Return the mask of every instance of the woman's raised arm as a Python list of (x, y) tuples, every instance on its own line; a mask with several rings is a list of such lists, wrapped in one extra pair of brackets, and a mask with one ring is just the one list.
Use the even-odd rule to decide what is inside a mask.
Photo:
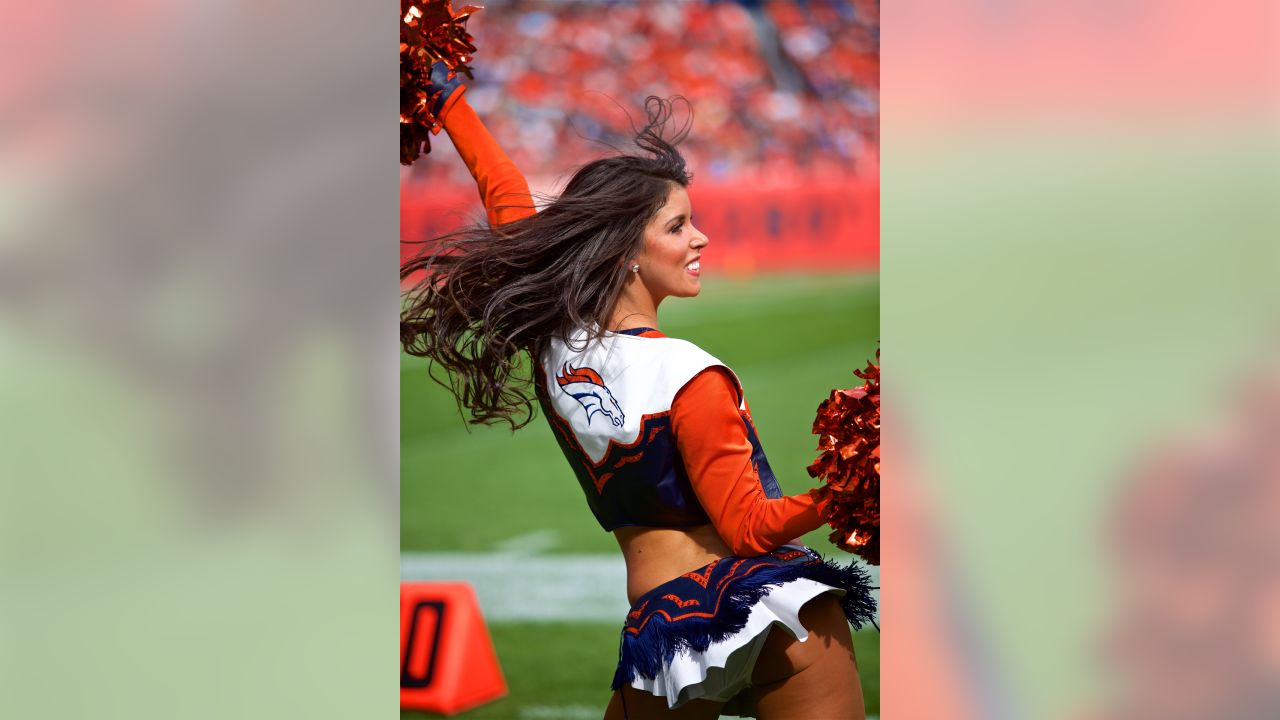
[(532, 215), (536, 210), (525, 178), (488, 131), (474, 110), (465, 100), (465, 88), (456, 77), (446, 80), (447, 72), (442, 63), (437, 63), (440, 75), (433, 66), (432, 79), (444, 90), (445, 100), (437, 116), (474, 178), (487, 211), (489, 224), (494, 227)]

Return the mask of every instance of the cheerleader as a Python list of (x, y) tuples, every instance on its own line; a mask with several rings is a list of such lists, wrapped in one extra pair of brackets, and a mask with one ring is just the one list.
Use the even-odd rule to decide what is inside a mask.
[(476, 180), (491, 225), (453, 232), (424, 255), (402, 265), (402, 277), (422, 273), (402, 312), (401, 335), (406, 352), (429, 358), (449, 371), (451, 388), (473, 422), (527, 425), (538, 402), (599, 523), (615, 536), (625, 560), (630, 611), (625, 619), (607, 718), (714, 718), (722, 714), (764, 718), (863, 718), (863, 702), (849, 627), (869, 623), (875, 611), (866, 576), (855, 567), (829, 563), (794, 538), (824, 525), (825, 504), (808, 493), (784, 497), (761, 447), (742, 386), (731, 369), (694, 344), (662, 334), (656, 311), (666, 297), (694, 297), (700, 293), (700, 260), (710, 241), (695, 227), (684, 160), (675, 147), (688, 134), (688, 123), (665, 138), (672, 116), (671, 102), (648, 98), (648, 122), (634, 139), (640, 153), (597, 159), (578, 170), (558, 197), (536, 213), (526, 182), (464, 99), (465, 87), (438, 66), (436, 113)]

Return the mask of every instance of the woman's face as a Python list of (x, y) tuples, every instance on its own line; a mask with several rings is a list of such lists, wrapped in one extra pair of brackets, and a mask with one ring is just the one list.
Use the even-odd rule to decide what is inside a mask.
[(700, 288), (700, 253), (710, 241), (693, 226), (691, 205), (686, 189), (673, 183), (665, 204), (645, 228), (643, 250), (634, 261), (640, 265), (639, 278), (651, 295), (655, 304), (667, 296), (690, 297), (698, 295)]

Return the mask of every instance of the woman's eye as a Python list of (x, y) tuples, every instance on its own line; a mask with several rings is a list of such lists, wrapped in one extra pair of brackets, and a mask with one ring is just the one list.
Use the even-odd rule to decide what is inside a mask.
[(683, 224), (679, 224), (675, 226), (674, 226), (671, 231), (673, 234), (677, 234), (682, 230), (683, 226)]

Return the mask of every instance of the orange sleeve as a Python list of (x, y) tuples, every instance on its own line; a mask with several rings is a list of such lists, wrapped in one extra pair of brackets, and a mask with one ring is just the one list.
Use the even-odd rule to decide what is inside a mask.
[(464, 97), (465, 88), (459, 88), (449, 99), (440, 114), (444, 127), (474, 178), (487, 211), (490, 226), (494, 227), (533, 215), (536, 211), (526, 180), (489, 132)]
[(739, 412), (739, 397), (736, 383), (725, 368), (711, 367), (701, 372), (677, 394), (671, 412), (673, 432), (694, 491), (714, 526), (734, 554), (746, 556), (760, 555), (823, 525), (824, 501), (816, 501), (808, 494), (770, 498), (765, 495), (752, 461), (752, 448), (743, 419)]

